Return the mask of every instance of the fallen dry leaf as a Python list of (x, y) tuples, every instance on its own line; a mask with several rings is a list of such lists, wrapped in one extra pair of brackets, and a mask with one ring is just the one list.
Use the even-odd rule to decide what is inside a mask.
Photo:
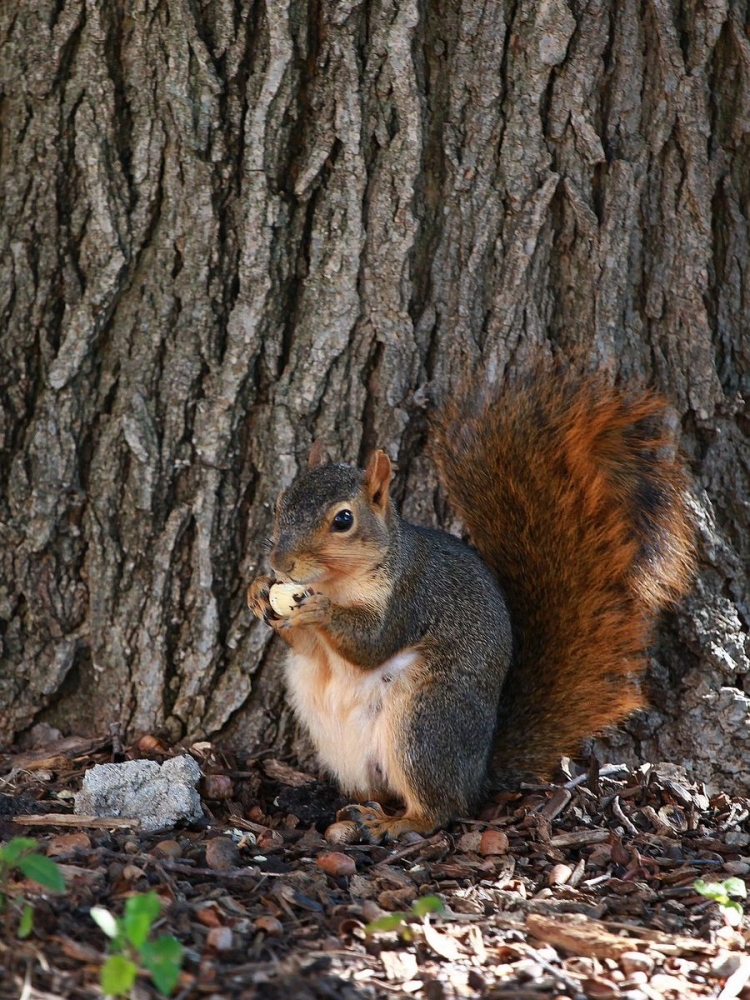
[(425, 941), (428, 945), (437, 955), (450, 961), (457, 961), (461, 953), (461, 949), (456, 939), (444, 933), (442, 933), (430, 922), (429, 918), (425, 918), (422, 925), (422, 930)]

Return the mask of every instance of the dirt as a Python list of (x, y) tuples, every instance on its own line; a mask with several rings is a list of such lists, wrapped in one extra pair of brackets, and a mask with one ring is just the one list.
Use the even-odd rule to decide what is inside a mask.
[[(0, 917), (0, 1000), (101, 997), (100, 970), (108, 955), (107, 940), (90, 916), (91, 906), (103, 906), (119, 916), (127, 897), (154, 889), (165, 907), (153, 933), (172, 933), (186, 949), (174, 997), (358, 1000), (403, 996), (439, 1000), (453, 997), (526, 998), (750, 998), (749, 925), (729, 926), (726, 909), (695, 891), (695, 881), (746, 880), (750, 869), (749, 799), (708, 792), (673, 765), (591, 768), (580, 775), (570, 763), (567, 783), (500, 794), (480, 812), (428, 837), (408, 836), (393, 846), (351, 843), (352, 826), (335, 818), (346, 802), (328, 783), (268, 756), (236, 761), (208, 743), (168, 748), (152, 737), (124, 750), (111, 741), (60, 740), (53, 731), (32, 747), (8, 747), (0, 757), (0, 843), (17, 836), (35, 837), (39, 851), (58, 862), (68, 886), (54, 894), (14, 873), (3, 887), (11, 903)], [(132, 820), (98, 820), (73, 815), (73, 797), (90, 765), (143, 757), (158, 760), (187, 751), (201, 764), (204, 820), (188, 826), (145, 835)], [(19, 895), (34, 904), (33, 931), (24, 941), (17, 938)], [(138, 998), (161, 996), (143, 969), (131, 995)]]

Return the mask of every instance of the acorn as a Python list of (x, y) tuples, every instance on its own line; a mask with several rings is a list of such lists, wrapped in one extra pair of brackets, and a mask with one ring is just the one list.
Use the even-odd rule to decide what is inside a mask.
[(335, 845), (341, 845), (354, 843), (359, 839), (360, 831), (358, 826), (354, 821), (336, 821), (326, 829), (324, 836), (325, 840), (330, 844)]

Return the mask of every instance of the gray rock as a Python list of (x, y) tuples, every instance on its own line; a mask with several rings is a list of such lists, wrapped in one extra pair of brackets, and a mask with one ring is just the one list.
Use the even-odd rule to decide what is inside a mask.
[(117, 817), (138, 818), (144, 831), (170, 828), (180, 820), (192, 820), (200, 818), (202, 814), (199, 795), (195, 787), (200, 777), (200, 768), (191, 756), (181, 755), (160, 765), (153, 761), (139, 760), (116, 764), (95, 765), (85, 774), (81, 790), (75, 797), (75, 813), (103, 817)]

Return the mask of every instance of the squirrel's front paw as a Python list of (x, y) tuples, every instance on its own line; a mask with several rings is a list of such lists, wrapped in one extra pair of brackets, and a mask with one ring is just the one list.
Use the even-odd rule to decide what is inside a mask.
[(256, 578), (249, 586), (247, 592), (247, 605), (255, 616), (262, 619), (268, 623), (270, 619), (274, 617), (274, 613), (269, 602), (269, 592), (271, 587), (275, 582), (273, 577), (263, 575)]
[(331, 619), (332, 602), (328, 597), (320, 593), (310, 593), (303, 598), (300, 603), (291, 609), (289, 616), (285, 621), (286, 627), (322, 626), (329, 623)]

